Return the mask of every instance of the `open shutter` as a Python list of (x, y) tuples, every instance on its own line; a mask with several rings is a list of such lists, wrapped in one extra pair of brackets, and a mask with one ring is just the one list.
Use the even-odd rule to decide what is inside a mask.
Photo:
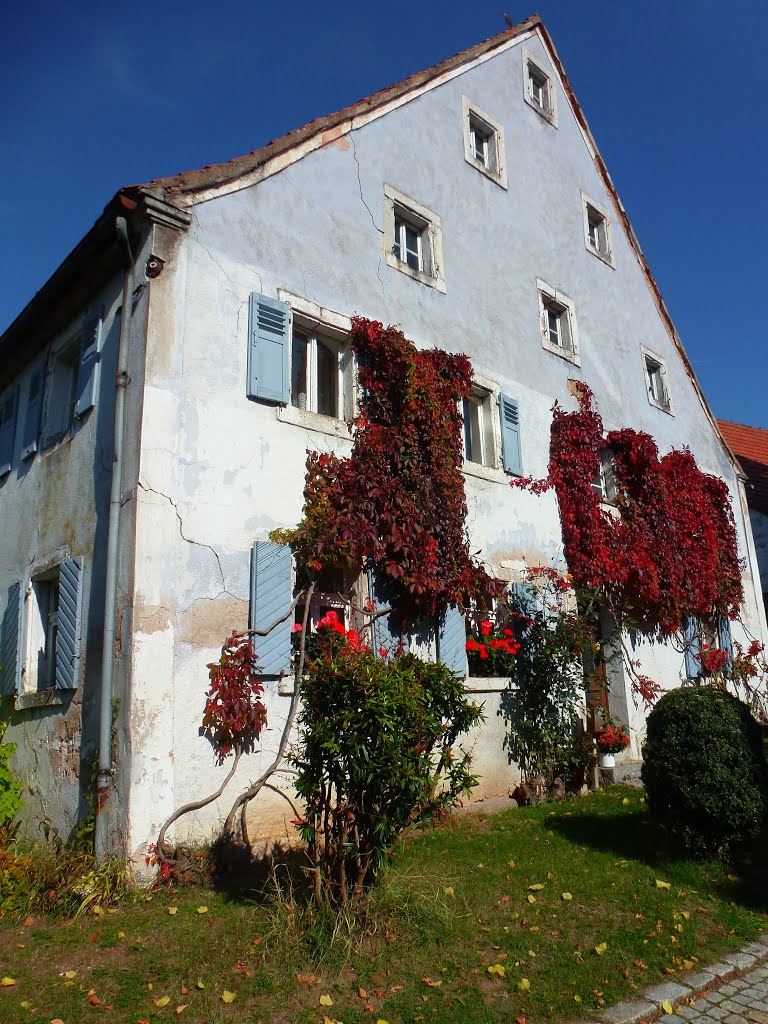
[(83, 327), (76, 390), (75, 417), (81, 417), (95, 405), (98, 387), (102, 337), (103, 319), (99, 316), (88, 321)]
[(18, 386), (13, 386), (0, 397), (0, 477), (4, 476), (10, 472), (14, 453), (18, 405)]
[[(376, 656), (393, 657), (399, 648), (401, 636), (399, 616), (393, 612), (373, 619), (371, 630), (371, 640), (372, 648)], [(381, 582), (374, 571), (370, 570), (368, 574), (369, 593), (374, 605), (374, 613), (378, 613), (384, 609), (392, 607), (387, 591), (386, 583)]]
[(289, 348), (291, 332), (291, 320), (290, 309), (287, 304), (253, 292), (250, 297), (247, 379), (247, 396), (258, 400), (287, 405), (289, 400)]
[(733, 647), (730, 622), (729, 618), (724, 615), (720, 615), (718, 621), (718, 641), (720, 649), (726, 652), (728, 659), (724, 667), (724, 671), (725, 675), (730, 676), (733, 662)]
[(685, 665), (686, 677), (690, 679), (698, 678), (701, 674), (700, 656), (701, 652), (701, 640), (698, 620), (692, 616), (685, 616), (683, 622), (683, 633), (685, 644)]
[(20, 582), (15, 582), (9, 587), (7, 604), (0, 625), (0, 694), (11, 695), (19, 691), (20, 685), (22, 654), (21, 637), (22, 639), (23, 602), (24, 592)]
[(499, 397), (499, 404), (501, 424), (503, 467), (506, 472), (522, 476), (522, 462), (520, 436), (519, 405), (517, 401), (501, 393)]
[(457, 606), (451, 604), (440, 618), (438, 624), (438, 659), (455, 673), (466, 679), (468, 668), (466, 649), (466, 631), (464, 617)]
[(32, 373), (29, 384), (22, 436), (21, 459), (26, 459), (35, 453), (38, 449), (41, 426), (44, 392), (45, 370), (44, 364), (40, 364)]
[[(292, 562), (291, 550), (288, 546), (260, 540), (253, 543), (251, 557), (251, 581), (250, 628), (263, 630), (289, 611), (292, 598), (291, 572)], [(293, 624), (289, 615), (266, 635), (253, 637), (253, 648), (258, 659), (260, 674), (276, 677), (291, 674), (291, 628)]]
[(56, 645), (55, 685), (57, 689), (72, 690), (76, 689), (79, 681), (81, 614), (82, 598), (82, 561), (78, 559), (68, 559), (60, 564), (59, 569), (58, 611)]

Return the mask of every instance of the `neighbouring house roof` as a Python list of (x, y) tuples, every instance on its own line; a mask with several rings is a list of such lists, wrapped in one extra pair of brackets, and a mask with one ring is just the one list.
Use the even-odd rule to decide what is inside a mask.
[(534, 16), (424, 71), (419, 72), (335, 113), (317, 119), (245, 155), (224, 163), (124, 187), (117, 192), (94, 226), (0, 338), (0, 367), (11, 368), (19, 359), (19, 348), (27, 338), (31, 327), (39, 337), (41, 324), (47, 330), (51, 322), (50, 310), (61, 305), (68, 284), (83, 262), (83, 254), (92, 258), (96, 236), (103, 235), (117, 207), (141, 208), (154, 198), (183, 209), (230, 190), (248, 187), (305, 155), (353, 130), (370, 118), (381, 114), (478, 61), (529, 33), (536, 31), (552, 61), (598, 172), (611, 198), (618, 219), (652, 294), (656, 306), (713, 430), (738, 475), (744, 474), (725, 441), (707, 401), (650, 269), (549, 34), (538, 15)]
[(768, 516), (768, 429), (749, 426), (722, 420), (718, 420), (719, 427), (732, 451), (739, 460), (747, 479), (745, 487), (748, 505)]

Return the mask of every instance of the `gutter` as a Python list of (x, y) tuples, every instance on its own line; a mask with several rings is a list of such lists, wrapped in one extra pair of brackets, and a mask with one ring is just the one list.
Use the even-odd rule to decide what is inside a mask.
[(122, 308), (118, 348), (114, 418), (114, 450), (109, 508), (106, 565), (105, 600), (99, 726), (99, 745), (94, 843), (97, 859), (102, 861), (108, 852), (106, 811), (114, 774), (112, 763), (112, 710), (117, 583), (121, 497), (123, 466), (125, 393), (130, 380), (127, 370), (130, 341), (134, 271), (134, 262), (125, 217), (119, 215), (114, 222), (124, 266)]

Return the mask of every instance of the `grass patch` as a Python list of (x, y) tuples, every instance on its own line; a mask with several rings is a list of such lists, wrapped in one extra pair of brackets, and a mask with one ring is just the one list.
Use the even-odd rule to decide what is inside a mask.
[[(188, 889), (149, 894), (126, 907), (62, 924), (41, 918), (23, 927), (6, 919), (0, 923), (0, 974), (15, 978), (15, 985), (0, 988), (0, 1024), (61, 1019), (66, 1024), (92, 1019), (108, 1005), (110, 1023), (163, 1019), (216, 1024), (244, 1019), (274, 1024), (322, 1024), (324, 1017), (353, 1024), (383, 1019), (389, 1022), (512, 1022), (521, 1015), (531, 1024), (594, 1016), (602, 1007), (750, 941), (766, 923), (768, 885), (755, 875), (737, 875), (721, 865), (699, 865), (667, 859), (664, 836), (652, 825), (638, 790), (618, 786), (582, 799), (485, 817), (466, 815), (439, 829), (411, 836), (398, 847), (391, 871), (371, 901), (365, 928), (350, 930), (343, 917), (322, 913), (293, 899), (287, 884), (279, 898)], [(754, 864), (765, 865), (765, 843), (755, 853)], [(332, 1006), (320, 1005), (320, 995), (331, 997)], [(233, 1003), (222, 1002), (224, 992), (235, 994)]]

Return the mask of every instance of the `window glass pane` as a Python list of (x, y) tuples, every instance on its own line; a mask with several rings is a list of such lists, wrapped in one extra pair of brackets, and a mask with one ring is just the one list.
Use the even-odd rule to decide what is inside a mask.
[(338, 410), (338, 356), (335, 352), (318, 338), (317, 345), (317, 412), (329, 416), (337, 416)]
[(464, 434), (465, 456), (468, 461), (473, 461), (472, 454), (471, 410), (469, 399), (464, 398), (462, 404), (463, 426)]
[(551, 307), (547, 307), (547, 316), (549, 340), (553, 344), (561, 348), (560, 327), (560, 314)]
[(292, 340), (291, 385), (290, 401), (293, 406), (303, 410), (307, 410), (307, 364), (308, 342), (306, 338), (294, 333)]
[(463, 408), (466, 455), (467, 460), (480, 464), (483, 463), (482, 428), (482, 413), (478, 399), (464, 399)]

